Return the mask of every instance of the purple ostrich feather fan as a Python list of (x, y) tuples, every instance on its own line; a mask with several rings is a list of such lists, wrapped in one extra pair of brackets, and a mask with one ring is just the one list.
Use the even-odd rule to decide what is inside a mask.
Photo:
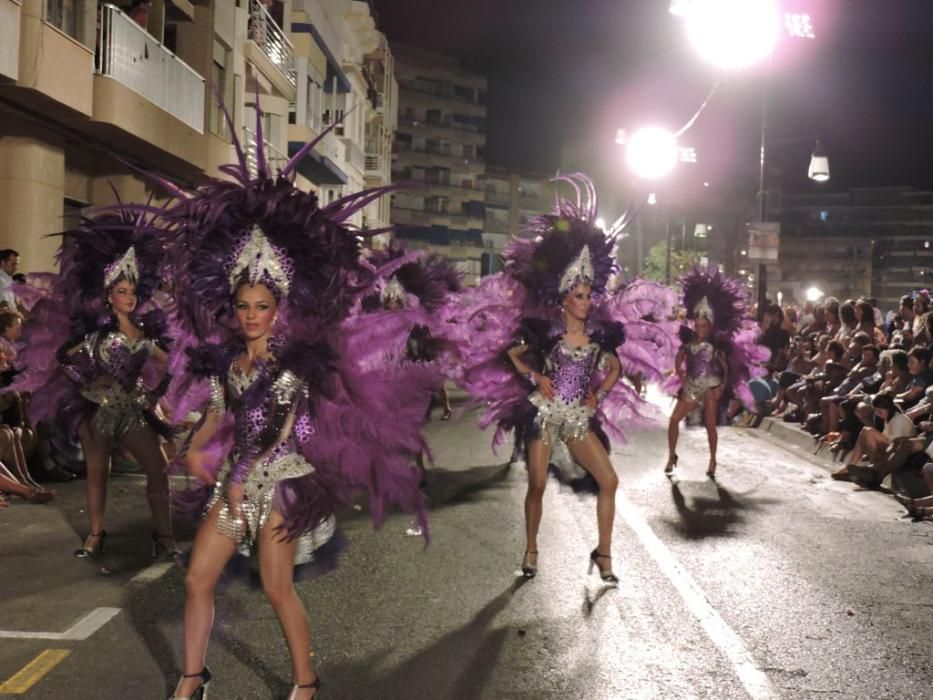
[[(407, 294), (412, 295), (418, 299), (421, 307), (432, 313), (443, 305), (449, 300), (451, 294), (458, 293), (462, 288), (461, 274), (454, 268), (446, 257), (436, 254), (427, 255), (407, 250), (403, 243), (394, 241), (387, 249), (373, 252), (369, 259), (381, 276), (388, 277), (394, 276), (402, 286)], [(381, 306), (378, 295), (370, 295), (363, 300), (363, 310), (372, 310)]]
[(622, 228), (621, 222), (608, 232), (596, 227), (597, 198), (592, 181), (582, 173), (555, 178), (555, 182), (569, 183), (577, 194), (575, 201), (558, 197), (554, 211), (550, 214), (532, 218), (523, 230), (522, 236), (511, 241), (505, 251), (505, 271), (528, 289), (538, 304), (551, 305), (559, 302), (561, 295), (559, 287), (562, 274), (567, 267), (580, 253), (585, 245), (589, 248), (594, 272), (592, 287), (594, 295), (601, 296), (606, 290), (610, 278), (618, 272), (615, 247)]
[(746, 293), (740, 281), (725, 275), (715, 267), (704, 268), (697, 266), (690, 270), (681, 278), (680, 282), (683, 293), (683, 302), (687, 312), (687, 319), (695, 320), (695, 309), (705, 296), (710, 306), (713, 316), (713, 329), (715, 333), (733, 336), (740, 330), (747, 311)]

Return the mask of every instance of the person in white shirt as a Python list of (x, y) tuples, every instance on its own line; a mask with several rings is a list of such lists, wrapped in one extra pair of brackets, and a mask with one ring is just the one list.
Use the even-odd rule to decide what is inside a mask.
[(875, 416), (883, 422), (884, 428), (880, 431), (873, 427), (866, 427), (861, 430), (855, 447), (848, 461), (853, 464), (866, 460), (870, 462), (874, 462), (882, 459), (889, 445), (896, 439), (914, 437), (917, 431), (913, 421), (900, 411), (891, 394), (883, 393), (875, 396), (871, 403)]
[(12, 287), (14, 282), (13, 277), (17, 270), (19, 262), (19, 253), (12, 249), (0, 250), (0, 304), (6, 304), (12, 312), (17, 309), (16, 300)]

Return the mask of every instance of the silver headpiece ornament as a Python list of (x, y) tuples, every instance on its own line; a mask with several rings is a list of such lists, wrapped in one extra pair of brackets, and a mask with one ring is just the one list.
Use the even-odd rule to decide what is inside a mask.
[(693, 309), (694, 318), (697, 319), (705, 318), (712, 324), (714, 321), (714, 317), (713, 310), (706, 296), (704, 296)]
[(592, 284), (595, 278), (595, 273), (592, 262), (590, 250), (588, 246), (584, 245), (577, 257), (567, 266), (561, 276), (559, 287), (559, 293), (563, 294), (578, 285), (583, 284)]
[(128, 281), (137, 282), (139, 278), (139, 273), (134, 246), (131, 245), (123, 255), (104, 269), (104, 287), (109, 288), (122, 277)]
[(283, 250), (272, 244), (258, 226), (254, 226), (248, 237), (244, 237), (234, 251), (228, 274), (228, 281), (232, 292), (240, 282), (244, 272), (247, 272), (247, 282), (252, 285), (260, 283), (266, 284), (283, 297), (288, 297), (294, 270), (293, 263)]
[(407, 297), (407, 295), (404, 288), (397, 278), (394, 276), (385, 282), (380, 294), (380, 301), (384, 304), (389, 301), (400, 301), (403, 305)]

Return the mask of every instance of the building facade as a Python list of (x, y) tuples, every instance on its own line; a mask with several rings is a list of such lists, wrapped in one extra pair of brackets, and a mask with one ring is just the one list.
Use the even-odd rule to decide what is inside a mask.
[(524, 225), (533, 217), (548, 213), (553, 209), (555, 202), (555, 187), (550, 178), (532, 173), (518, 172), (496, 166), (487, 166), (485, 183), (486, 205), (485, 228), (483, 236), (487, 246), (501, 252), (511, 237), (519, 236)]
[(485, 222), (484, 157), (486, 122), (486, 78), (464, 70), (456, 59), (394, 44), (395, 72), (399, 87), (399, 111), (392, 166), (393, 180), (412, 184), (393, 196), (391, 213), (397, 236), (407, 241), (409, 245), (444, 254), (460, 269), (467, 284), (475, 284), (482, 275), (491, 271), (496, 248), (488, 247), (483, 234)]
[(801, 292), (812, 286), (840, 298), (869, 296), (877, 298), (882, 308), (893, 308), (901, 296), (918, 289), (930, 287), (933, 270), (933, 192), (904, 188), (865, 188), (836, 194), (784, 195), (780, 215), (782, 226), (779, 267), (779, 275), (769, 286), (772, 292), (782, 291), (786, 298), (802, 298)]
[[(321, 140), (299, 170), (298, 186), (318, 190), (325, 202), (372, 184), (388, 184), (389, 168), (367, 170), (366, 149), (369, 124), (382, 119), (382, 154), (391, 141), (393, 102), (391, 55), (374, 23), (368, 3), (349, 0), (194, 0), (153, 0), (145, 27), (114, 5), (93, 0), (0, 0), (0, 246), (19, 250), (24, 271), (52, 270), (56, 241), (45, 236), (65, 229), (84, 208), (122, 201), (145, 201), (152, 193), (152, 184), (135, 169), (151, 172), (186, 187), (220, 174), (218, 167), (235, 159), (233, 135), (241, 141), (249, 162), (255, 166), (258, 139), (257, 99), (265, 151), (273, 169), (285, 162), (291, 152), (335, 122), (341, 122)], [(388, 225), (388, 203), (361, 211), (352, 223), (373, 228)], [(378, 85), (368, 77), (380, 62), (389, 69)]]

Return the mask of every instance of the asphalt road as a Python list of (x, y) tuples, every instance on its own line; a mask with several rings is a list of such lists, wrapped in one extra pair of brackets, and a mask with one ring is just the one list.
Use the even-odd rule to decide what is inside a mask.
[[(527, 583), (516, 577), (522, 550), (523, 469), (505, 466), (508, 450), (497, 456), (469, 417), (429, 426), (437, 464), (431, 475), (432, 544), (405, 535), (408, 519), (396, 515), (376, 534), (363, 513), (351, 513), (342, 526), (351, 543), (337, 572), (299, 586), (310, 613), (321, 699), (475, 698), (933, 698), (933, 585), (933, 530), (929, 523), (911, 523), (890, 497), (829, 480), (827, 471), (748, 430), (722, 431), (718, 485), (706, 480), (705, 433), (683, 433), (677, 479), (671, 483), (662, 474), (665, 453), (663, 429), (641, 433), (612, 453), (621, 481), (613, 555), (620, 586), (613, 590), (586, 573), (587, 555), (595, 544), (595, 502), (549, 485), (540, 541), (539, 577)], [(107, 555), (93, 564), (70, 556), (85, 531), (81, 482), (64, 485), (56, 502), (42, 507), (15, 503), (0, 514), (0, 697), (166, 699), (180, 670), (183, 573), (169, 564), (151, 565), (142, 480), (133, 476), (113, 477)], [(220, 593), (210, 659), (213, 700), (285, 698), (290, 684), (288, 656), (274, 616), (259, 591), (234, 584)]]

